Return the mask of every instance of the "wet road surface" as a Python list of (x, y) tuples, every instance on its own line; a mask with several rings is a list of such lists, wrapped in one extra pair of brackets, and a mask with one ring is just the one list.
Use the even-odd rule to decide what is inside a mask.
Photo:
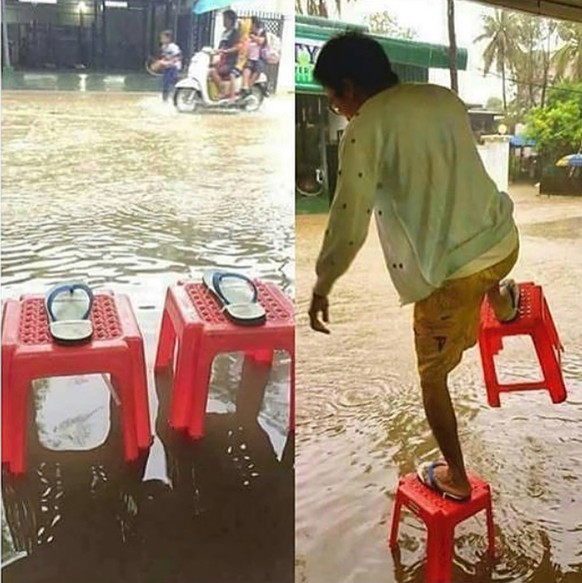
[(167, 429), (168, 376), (153, 376), (152, 367), (166, 287), (180, 279), (199, 279), (207, 267), (235, 268), (276, 283), (293, 297), (294, 220), (291, 176), (287, 154), (274, 146), (291, 140), (293, 100), (285, 97), (271, 99), (260, 113), (251, 115), (180, 115), (161, 104), (158, 96), (115, 93), (4, 92), (3, 96), (2, 225), (2, 298), (45, 292), (53, 283), (77, 279), (130, 296), (144, 336), (150, 393), (150, 414), (157, 433), (150, 454), (131, 467), (122, 462), (119, 416), (100, 377), (61, 378), (36, 382), (29, 423), (28, 473), (18, 481), (5, 476), (3, 487), (3, 580), (7, 582), (104, 582), (280, 582), (293, 580), (293, 441), (287, 438), (289, 377), (289, 356), (277, 353), (272, 370), (248, 366), (241, 382), (242, 358), (238, 355), (223, 355), (215, 361), (205, 439), (195, 444)]
[[(416, 372), (410, 307), (401, 309), (383, 262), (381, 250), (374, 229), (351, 271), (338, 283), (330, 299), (331, 337), (310, 332), (306, 315), (316, 259), (325, 226), (326, 216), (300, 216), (297, 220), (297, 340), (296, 581), (302, 583), (420, 582), (424, 580), (425, 528), (409, 513), (403, 513), (399, 555), (391, 556), (386, 544), (393, 497), (399, 476), (413, 471), (419, 462), (437, 459), (438, 451), (424, 417)], [(579, 283), (582, 277), (582, 199), (536, 197), (532, 187), (512, 187), (522, 242), (521, 255), (514, 273), (517, 279), (542, 284), (565, 349), (564, 375), (569, 395), (566, 404), (552, 405), (547, 392), (516, 393), (501, 396), (501, 409), (488, 408), (477, 349), (473, 348), (449, 380), (468, 468), (492, 485), (499, 560), (492, 562), (485, 555), (485, 519), (480, 516), (460, 525), (456, 531), (454, 581), (461, 583), (509, 582), (514, 583), (579, 583), (582, 579), (582, 339)], [(531, 344), (520, 338), (508, 342), (497, 365), (503, 372), (500, 378), (535, 378), (537, 370)]]

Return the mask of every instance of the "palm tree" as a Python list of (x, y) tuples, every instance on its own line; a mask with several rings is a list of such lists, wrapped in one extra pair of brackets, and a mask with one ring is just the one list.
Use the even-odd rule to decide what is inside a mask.
[(502, 75), (503, 105), (505, 112), (507, 108), (506, 81), (506, 69), (510, 66), (519, 50), (516, 35), (516, 18), (514, 14), (504, 10), (495, 10), (494, 15), (485, 15), (482, 17), (483, 23), (483, 33), (476, 38), (475, 42), (486, 40), (490, 41), (483, 52), (484, 66), (484, 72), (486, 75), (494, 64), (498, 72)]
[(552, 63), (555, 69), (556, 77), (561, 80), (582, 81), (582, 24), (562, 22), (557, 27), (557, 32), (559, 37), (565, 44), (555, 52), (552, 59)]
[(458, 93), (458, 80), (457, 57), (457, 51), (455, 27), (454, 6), (454, 0), (447, 0), (447, 16), (448, 22), (449, 44), (449, 63), (451, 83), (451, 89), (456, 93)]

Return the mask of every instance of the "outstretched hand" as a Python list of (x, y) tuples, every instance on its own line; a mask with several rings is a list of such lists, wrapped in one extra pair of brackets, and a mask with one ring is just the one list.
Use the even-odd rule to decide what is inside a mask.
[(330, 330), (323, 324), (329, 323), (329, 302), (327, 297), (318, 295), (313, 293), (309, 310), (310, 326), (314, 331), (326, 334), (330, 334)]

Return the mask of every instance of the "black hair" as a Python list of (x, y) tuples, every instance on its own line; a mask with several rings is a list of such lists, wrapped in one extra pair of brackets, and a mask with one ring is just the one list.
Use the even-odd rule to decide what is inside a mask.
[(373, 95), (399, 83), (398, 75), (393, 71), (389, 58), (379, 43), (370, 37), (355, 31), (347, 31), (332, 38), (324, 45), (318, 55), (313, 74), (315, 80), (325, 87), (332, 89), (340, 98), (343, 94), (346, 79), (351, 81), (356, 89), (360, 90), (369, 95)]
[(261, 20), (256, 16), (252, 16), (251, 19), (251, 23), (256, 26), (260, 28), (264, 27), (263, 26), (263, 24)]
[(236, 24), (237, 18), (237, 13), (230, 9), (228, 9), (223, 12), (223, 18), (229, 19), (233, 24)]
[(165, 30), (161, 32), (161, 36), (163, 36), (167, 37), (171, 42), (173, 39), (173, 32), (170, 30)]

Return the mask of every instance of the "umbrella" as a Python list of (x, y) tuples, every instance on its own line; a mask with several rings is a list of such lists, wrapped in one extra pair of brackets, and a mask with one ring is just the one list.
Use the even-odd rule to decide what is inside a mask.
[(228, 7), (232, 4), (232, 0), (198, 0), (194, 5), (194, 14), (201, 14), (215, 10), (220, 10)]
[(573, 154), (565, 156), (559, 160), (556, 164), (557, 167), (582, 167), (582, 153)]

